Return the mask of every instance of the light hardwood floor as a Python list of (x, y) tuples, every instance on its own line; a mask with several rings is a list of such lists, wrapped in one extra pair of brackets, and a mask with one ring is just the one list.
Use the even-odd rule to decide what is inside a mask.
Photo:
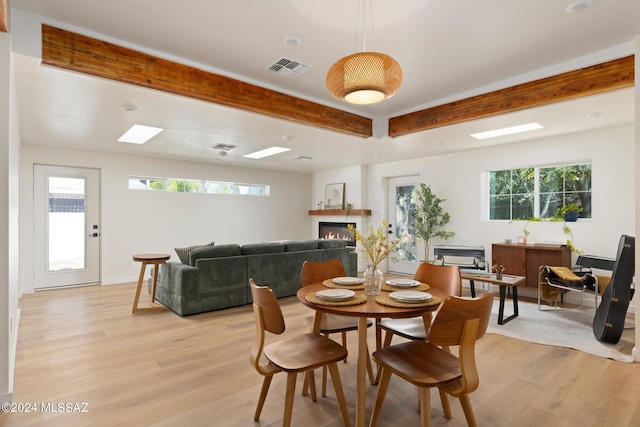
[[(170, 311), (131, 314), (131, 306), (135, 291), (135, 283), (44, 291), (23, 297), (15, 374), (14, 403), (36, 403), (38, 412), (1, 414), (0, 426), (111, 426), (115, 425), (194, 426), (281, 426), (285, 382), (282, 373), (274, 379), (260, 422), (254, 422), (252, 418), (262, 379), (249, 365), (249, 352), (254, 336), (254, 321), (251, 305), (216, 312), (182, 318)], [(569, 349), (533, 344), (488, 333), (476, 346), (481, 385), (470, 397), (480, 426), (640, 426), (640, 363), (627, 364), (600, 358)], [(379, 426), (419, 426), (415, 388), (394, 377), (382, 410)], [(330, 385), (327, 398), (319, 397), (317, 403), (296, 393), (292, 425), (336, 427), (342, 425), (334, 394)], [(288, 328), (285, 334), (309, 331), (305, 318), (311, 314), (294, 296), (281, 301)], [(350, 359), (340, 368), (352, 420), (354, 412), (356, 338), (349, 334)], [(458, 400), (452, 399), (453, 420), (443, 419), (438, 396), (433, 392), (433, 426), (457, 427), (466, 425)], [(82, 413), (42, 412), (41, 404), (88, 404)], [(371, 410), (377, 388), (368, 384), (367, 413)], [(370, 331), (370, 347), (374, 348), (373, 331)]]

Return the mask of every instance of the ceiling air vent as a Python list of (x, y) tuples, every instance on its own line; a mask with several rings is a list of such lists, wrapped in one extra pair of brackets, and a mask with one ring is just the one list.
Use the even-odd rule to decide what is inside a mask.
[(218, 144), (210, 146), (211, 149), (216, 150), (229, 151), (238, 147), (235, 145), (229, 144), (225, 144), (219, 143), (221, 144)]
[(303, 161), (307, 161), (312, 160), (312, 157), (300, 155), (300, 156), (291, 157), (290, 159), (295, 160)]
[(282, 57), (264, 69), (290, 78), (295, 78), (311, 67), (310, 66), (294, 60), (283, 57)]

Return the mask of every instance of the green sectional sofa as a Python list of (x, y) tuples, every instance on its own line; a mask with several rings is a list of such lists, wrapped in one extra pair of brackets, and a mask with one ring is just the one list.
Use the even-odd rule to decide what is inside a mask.
[(259, 285), (267, 285), (271, 287), (278, 298), (295, 295), (300, 286), (300, 273), (303, 262), (307, 260), (320, 261), (337, 258), (341, 260), (349, 276), (357, 276), (357, 253), (345, 245), (347, 241), (316, 239), (312, 240), (273, 242), (241, 245), (233, 244), (200, 247), (191, 250), (188, 264), (179, 262), (170, 261), (160, 266), (156, 292), (156, 299), (179, 315), (184, 316), (248, 304), (252, 302), (248, 281), (252, 277)]

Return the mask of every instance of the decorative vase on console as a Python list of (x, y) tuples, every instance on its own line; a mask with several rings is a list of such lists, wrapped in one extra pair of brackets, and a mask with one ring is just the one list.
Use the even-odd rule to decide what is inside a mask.
[(364, 284), (366, 294), (376, 296), (380, 294), (381, 292), (383, 281), (383, 274), (380, 270), (377, 265), (367, 264), (367, 267), (363, 274)]

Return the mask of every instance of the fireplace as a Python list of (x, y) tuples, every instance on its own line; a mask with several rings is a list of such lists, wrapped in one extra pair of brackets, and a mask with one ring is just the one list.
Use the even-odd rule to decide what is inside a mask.
[(348, 224), (356, 228), (356, 223), (338, 222), (319, 222), (318, 234), (319, 238), (324, 239), (341, 239), (347, 241), (347, 246), (354, 247), (356, 246), (356, 242), (354, 237), (348, 232)]

